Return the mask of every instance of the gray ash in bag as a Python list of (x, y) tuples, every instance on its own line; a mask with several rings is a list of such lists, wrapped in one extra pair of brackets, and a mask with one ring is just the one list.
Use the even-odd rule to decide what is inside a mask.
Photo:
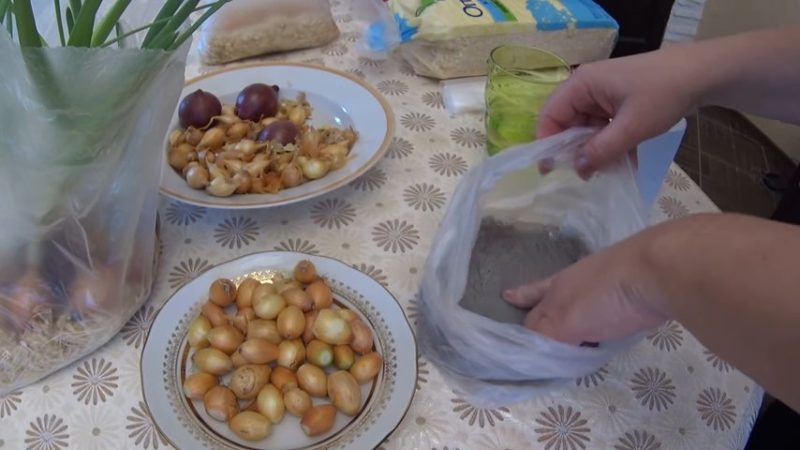
[(466, 309), (494, 320), (501, 322), (522, 324), (527, 311), (510, 305), (501, 298), (502, 290), (539, 280), (552, 275), (589, 254), (587, 247), (580, 239), (555, 227), (531, 224), (506, 225), (488, 217), (482, 221), (476, 242), (472, 251), (466, 288), (460, 305)]

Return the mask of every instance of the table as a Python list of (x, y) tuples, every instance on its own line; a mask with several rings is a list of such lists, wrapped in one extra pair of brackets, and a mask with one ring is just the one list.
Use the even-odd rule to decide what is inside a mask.
[[(156, 431), (142, 398), (139, 359), (148, 328), (159, 306), (179, 287), (210, 266), (247, 254), (267, 250), (289, 250), (333, 256), (364, 271), (386, 286), (401, 302), (410, 320), (415, 323), (417, 310), (415, 294), (429, 246), (459, 177), (485, 157), (482, 117), (476, 115), (449, 117), (435, 82), (415, 76), (399, 58), (380, 60), (359, 56), (356, 43), (364, 26), (356, 21), (346, 1), (333, 1), (342, 36), (328, 47), (271, 57), (329, 66), (347, 71), (375, 85), (391, 103), (398, 121), (397, 132), (386, 158), (367, 174), (335, 192), (295, 206), (252, 212), (225, 212), (194, 207), (167, 200), (161, 201), (161, 264), (151, 300), (124, 327), (118, 336), (98, 351), (47, 378), (0, 399), (0, 449), (60, 450), (65, 449), (161, 449), (170, 447)], [(757, 385), (706, 349), (678, 324), (668, 323), (597, 372), (576, 380), (569, 387), (533, 401), (497, 409), (481, 409), (469, 404), (425, 358), (419, 360), (418, 390), (408, 415), (380, 449), (537, 449), (572, 450), (589, 448), (631, 450), (744, 448), (763, 394)], [(673, 165), (652, 212), (652, 223), (717, 208), (681, 170)], [(198, 65), (194, 50), (187, 68), (187, 78), (211, 70)]]

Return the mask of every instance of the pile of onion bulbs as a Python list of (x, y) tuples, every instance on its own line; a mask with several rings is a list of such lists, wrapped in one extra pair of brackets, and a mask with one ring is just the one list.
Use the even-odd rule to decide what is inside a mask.
[(312, 108), (302, 93), (295, 100), (279, 99), (279, 87), (259, 83), (247, 86), (239, 93), (235, 105), (223, 105), (218, 98), (209, 92), (197, 90), (183, 98), (179, 106), (180, 127), (169, 134), (168, 164), (186, 180), (191, 188), (204, 190), (211, 195), (219, 197), (251, 193), (275, 193), (325, 176), (331, 171), (343, 167), (358, 137), (352, 128), (341, 129), (329, 126), (315, 128), (308, 123), (312, 114)]
[(358, 314), (337, 304), (328, 283), (319, 276), (313, 263), (306, 260), (297, 264), (291, 277), (280, 277), (265, 284), (247, 276), (237, 285), (229, 279), (217, 279), (209, 287), (208, 300), (188, 327), (187, 340), (191, 348), (192, 373), (185, 376), (182, 392), (190, 399), (200, 402), (208, 415), (217, 421), (226, 422), (232, 431), (244, 440), (257, 441), (267, 438), (288, 413), (300, 419), (300, 427), (309, 436), (323, 435), (332, 429), (338, 412), (352, 418), (361, 411), (366, 400), (361, 385), (369, 386), (384, 367), (383, 357), (376, 351), (372, 329)]

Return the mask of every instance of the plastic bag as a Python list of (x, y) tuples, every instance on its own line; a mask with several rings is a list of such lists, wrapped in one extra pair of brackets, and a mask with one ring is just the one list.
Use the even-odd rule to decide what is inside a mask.
[(190, 42), (173, 52), (121, 48), (49, 48), (21, 50), (4, 32), (0, 34), (0, 58), (3, 62), (3, 82), (0, 86), (0, 150), (4, 158), (0, 170), (0, 215), (3, 231), (0, 235), (0, 396), (51, 373), (98, 348), (110, 339), (148, 298), (154, 277), (158, 188), (166, 132), (183, 86), (185, 62)]
[(572, 65), (608, 58), (617, 39), (617, 22), (599, 6), (590, 0), (505, 0), (501, 3), (492, 1), (444, 0), (385, 0), (362, 0), (362, 9), (372, 14), (371, 24), (365, 36), (365, 47), (374, 52), (386, 52), (399, 45), (401, 53), (417, 74), (440, 79), (485, 75), (487, 71), (487, 61), (491, 50), (499, 46), (512, 44), (537, 47), (555, 53)]
[(270, 53), (321, 46), (330, 43), (339, 35), (339, 31), (333, 19), (328, 0), (235, 0), (225, 6), (202, 25), (198, 50), (203, 61), (208, 64), (219, 64), (254, 56)]
[[(422, 282), (418, 336), (422, 351), (429, 359), (453, 377), (473, 403), (482, 407), (498, 407), (542, 395), (575, 378), (597, 370), (614, 355), (639, 340), (642, 336), (634, 336), (614, 342), (603, 342), (596, 348), (574, 346), (555, 341), (526, 329), (520, 324), (502, 323), (466, 309), (460, 303), (465, 295), (472, 252), (482, 221), (489, 219), (506, 225), (543, 226), (559, 230), (557, 234), (577, 237), (590, 252), (595, 252), (644, 228), (646, 215), (642, 206), (632, 166), (627, 160), (596, 174), (586, 182), (573, 173), (572, 164), (579, 149), (596, 130), (592, 129), (573, 129), (549, 138), (506, 150), (484, 162), (465, 175), (457, 187), (429, 254)], [(548, 159), (554, 162), (555, 170), (545, 176), (539, 175), (536, 162)], [(490, 309), (502, 303), (499, 289), (495, 297), (485, 300), (485, 308)], [(503, 273), (505, 267), (495, 267), (493, 273)]]

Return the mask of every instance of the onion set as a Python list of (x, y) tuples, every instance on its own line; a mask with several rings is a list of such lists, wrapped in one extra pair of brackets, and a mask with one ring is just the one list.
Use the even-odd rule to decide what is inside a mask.
[(331, 171), (343, 168), (357, 139), (357, 133), (350, 128), (343, 129), (327, 126), (316, 128), (309, 124), (313, 110), (303, 93), (299, 94), (295, 100), (279, 99), (277, 86), (256, 83), (245, 87), (238, 95), (235, 106), (223, 104), (211, 93), (198, 89), (182, 99), (179, 108), (179, 129), (173, 130), (168, 137), (167, 161), (171, 168), (181, 175), (191, 189), (204, 190), (212, 196), (225, 197), (233, 195), (275, 193), (324, 177)]
[(309, 437), (324, 434), (332, 428), (338, 414), (353, 418), (361, 412), (370, 384), (384, 368), (383, 358), (375, 349), (373, 331), (361, 315), (338, 304), (330, 287), (311, 261), (301, 261), (288, 276), (279, 274), (265, 284), (253, 277), (242, 277), (238, 283), (226, 278), (217, 279), (209, 285), (208, 300), (200, 309), (200, 314), (188, 324), (187, 338), (190, 348), (191, 367), (183, 380), (183, 392), (190, 401), (201, 403), (210, 417), (227, 424), (236, 435), (247, 441), (259, 441), (268, 438), (288, 413), (300, 419), (301, 428)]

